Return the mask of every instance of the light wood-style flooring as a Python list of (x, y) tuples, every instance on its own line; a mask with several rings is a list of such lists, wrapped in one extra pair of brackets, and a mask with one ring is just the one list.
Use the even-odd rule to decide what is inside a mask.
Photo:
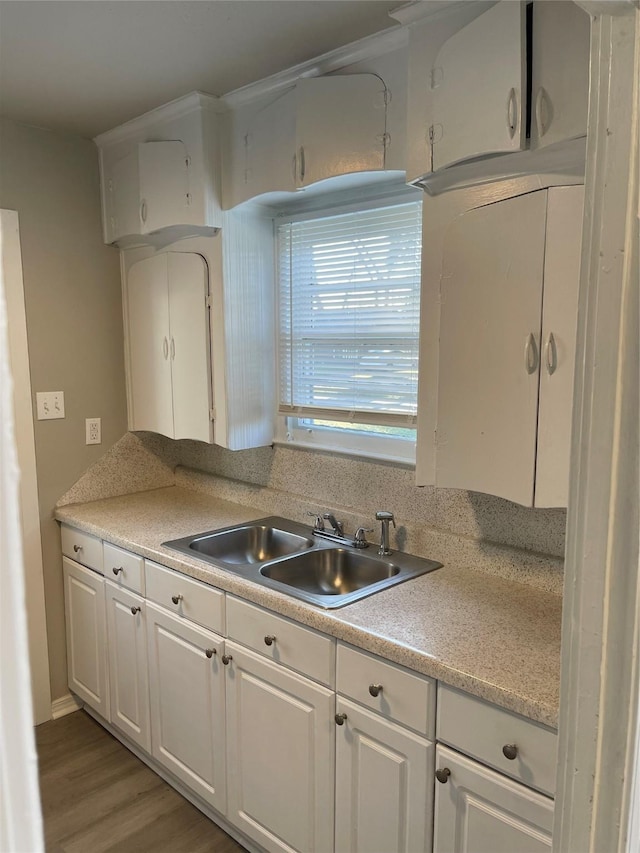
[(244, 849), (166, 783), (82, 710), (36, 727), (40, 783), (47, 853), (190, 853), (240, 853)]

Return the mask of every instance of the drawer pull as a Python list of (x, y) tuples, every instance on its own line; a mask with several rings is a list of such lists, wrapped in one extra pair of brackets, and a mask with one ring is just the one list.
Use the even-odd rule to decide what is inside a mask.
[(337, 725), (340, 726), (344, 725), (344, 724), (347, 719), (347, 715), (344, 713), (336, 713), (334, 718)]
[(503, 755), (509, 760), (515, 760), (518, 755), (518, 749), (517, 745), (513, 744), (505, 744), (502, 749)]
[(211, 659), (213, 656), (217, 654), (217, 650), (215, 649), (210, 648), (205, 650), (205, 654), (207, 658)]
[(438, 781), (443, 784), (447, 783), (448, 780), (451, 775), (451, 770), (446, 767), (445, 768), (436, 770), (435, 774)]
[(131, 612), (134, 616), (139, 612), (141, 611), (141, 607), (139, 606), (132, 606), (131, 608)]
[(73, 550), (76, 554), (77, 553), (83, 550), (83, 546), (75, 544), (73, 546)]
[(113, 567), (112, 570), (113, 573), (116, 577), (119, 573), (124, 571), (124, 569), (121, 565), (120, 567)]
[(370, 684), (368, 689), (371, 696), (377, 698), (382, 691), (384, 687), (380, 684)]
[(232, 661), (233, 657), (230, 655), (223, 654), (221, 660), (222, 658), (222, 662), (226, 667)]
[(276, 639), (276, 635), (266, 635), (264, 638), (264, 642), (266, 646), (271, 646), (275, 643)]
[(171, 599), (174, 605), (178, 605), (180, 601), (184, 600), (183, 599), (183, 594), (178, 594), (180, 595), (175, 595), (171, 597)]

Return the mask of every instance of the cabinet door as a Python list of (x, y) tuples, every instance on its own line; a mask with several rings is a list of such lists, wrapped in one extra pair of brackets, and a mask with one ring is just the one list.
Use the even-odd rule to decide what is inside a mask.
[(226, 801), (225, 784), (225, 738), (224, 681), (220, 659), (223, 649), (222, 638), (147, 602), (147, 620), (152, 749), (152, 755), (172, 773), (206, 802), (224, 814)]
[(133, 151), (128, 155), (113, 163), (106, 178), (108, 214), (107, 242), (113, 242), (123, 237), (140, 233), (139, 181), (137, 152)]
[(165, 227), (191, 223), (190, 209), (188, 152), (182, 141), (158, 141), (142, 143), (138, 146), (140, 208), (140, 233), (147, 234)]
[(208, 284), (208, 269), (202, 256), (194, 253), (180, 253), (172, 252), (167, 254), (169, 295), (170, 351), (173, 406), (173, 438), (178, 439), (187, 438), (207, 442), (211, 441), (211, 381), (209, 367), (209, 315), (207, 306)]
[(535, 505), (541, 507), (568, 506), (569, 472), (578, 297), (582, 233), (584, 190), (582, 186), (550, 188), (548, 192), (547, 231), (545, 252), (542, 345), (535, 495)]
[(162, 254), (138, 261), (130, 268), (127, 283), (127, 308), (130, 392), (130, 427), (133, 431), (146, 430), (157, 432), (172, 438), (174, 434), (170, 352), (170, 341), (167, 254)]
[(436, 766), (439, 770), (450, 769), (450, 775), (445, 783), (436, 782), (435, 802), (434, 853), (539, 853), (548, 853), (551, 849), (553, 812), (553, 801), (447, 748), (438, 746), (436, 750)]
[(227, 762), (229, 770), (229, 820), (267, 851), (296, 851), (325, 853), (333, 849), (335, 724), (334, 719), (334, 692), (263, 658), (234, 643), (226, 643), (226, 652), (233, 657), (227, 669)]
[(469, 489), (500, 496), (525, 505), (532, 505), (535, 467), (540, 335), (545, 235), (546, 190), (471, 210), (455, 220), (448, 232), (444, 246), (441, 288), (440, 346), (438, 364), (438, 402), (436, 448), (436, 485), (442, 487)]
[(346, 715), (346, 721), (336, 729), (336, 850), (357, 853), (424, 853), (431, 850), (431, 820), (433, 792), (432, 778), (435, 748), (433, 743), (346, 700), (338, 697), (337, 712)]
[(279, 95), (275, 101), (259, 110), (250, 123), (246, 138), (246, 188), (245, 199), (266, 193), (275, 192), (293, 192), (296, 187), (295, 151), (296, 145), (296, 94), (294, 89)]
[(102, 576), (63, 556), (68, 677), (69, 689), (109, 721), (109, 701), (107, 671), (107, 652), (105, 618), (105, 582)]
[(532, 97), (531, 148), (540, 148), (560, 141), (586, 136), (589, 92), (590, 45), (590, 16), (575, 3), (568, 0), (556, 0), (556, 2), (533, 2), (532, 54)]
[(109, 582), (105, 582), (106, 598), (111, 722), (134, 742), (150, 753), (150, 732), (147, 651), (145, 619), (145, 600)]
[(296, 146), (298, 186), (306, 186), (331, 176), (384, 169), (385, 97), (384, 83), (375, 74), (350, 75), (319, 77), (300, 80), (296, 85)]
[(521, 150), (525, 144), (526, 75), (525, 8), (521, 2), (502, 1), (448, 39), (438, 53), (431, 72), (433, 145), (433, 170), (476, 157)]

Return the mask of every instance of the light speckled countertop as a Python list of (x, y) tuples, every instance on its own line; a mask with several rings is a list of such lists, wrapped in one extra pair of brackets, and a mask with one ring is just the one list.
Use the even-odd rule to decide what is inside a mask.
[(171, 487), (58, 508), (55, 517), (89, 533), (345, 641), (550, 726), (556, 727), (559, 697), (561, 598), (552, 593), (452, 564), (336, 610), (327, 611), (242, 579), (236, 575), (163, 547), (161, 542), (262, 517), (265, 512), (178, 487)]

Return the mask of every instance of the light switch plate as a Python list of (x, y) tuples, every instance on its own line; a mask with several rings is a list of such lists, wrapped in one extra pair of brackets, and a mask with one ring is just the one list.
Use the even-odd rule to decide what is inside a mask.
[(64, 397), (64, 391), (55, 391), (51, 392), (36, 392), (36, 399), (37, 416), (38, 420), (55, 419), (60, 419), (65, 417)]

